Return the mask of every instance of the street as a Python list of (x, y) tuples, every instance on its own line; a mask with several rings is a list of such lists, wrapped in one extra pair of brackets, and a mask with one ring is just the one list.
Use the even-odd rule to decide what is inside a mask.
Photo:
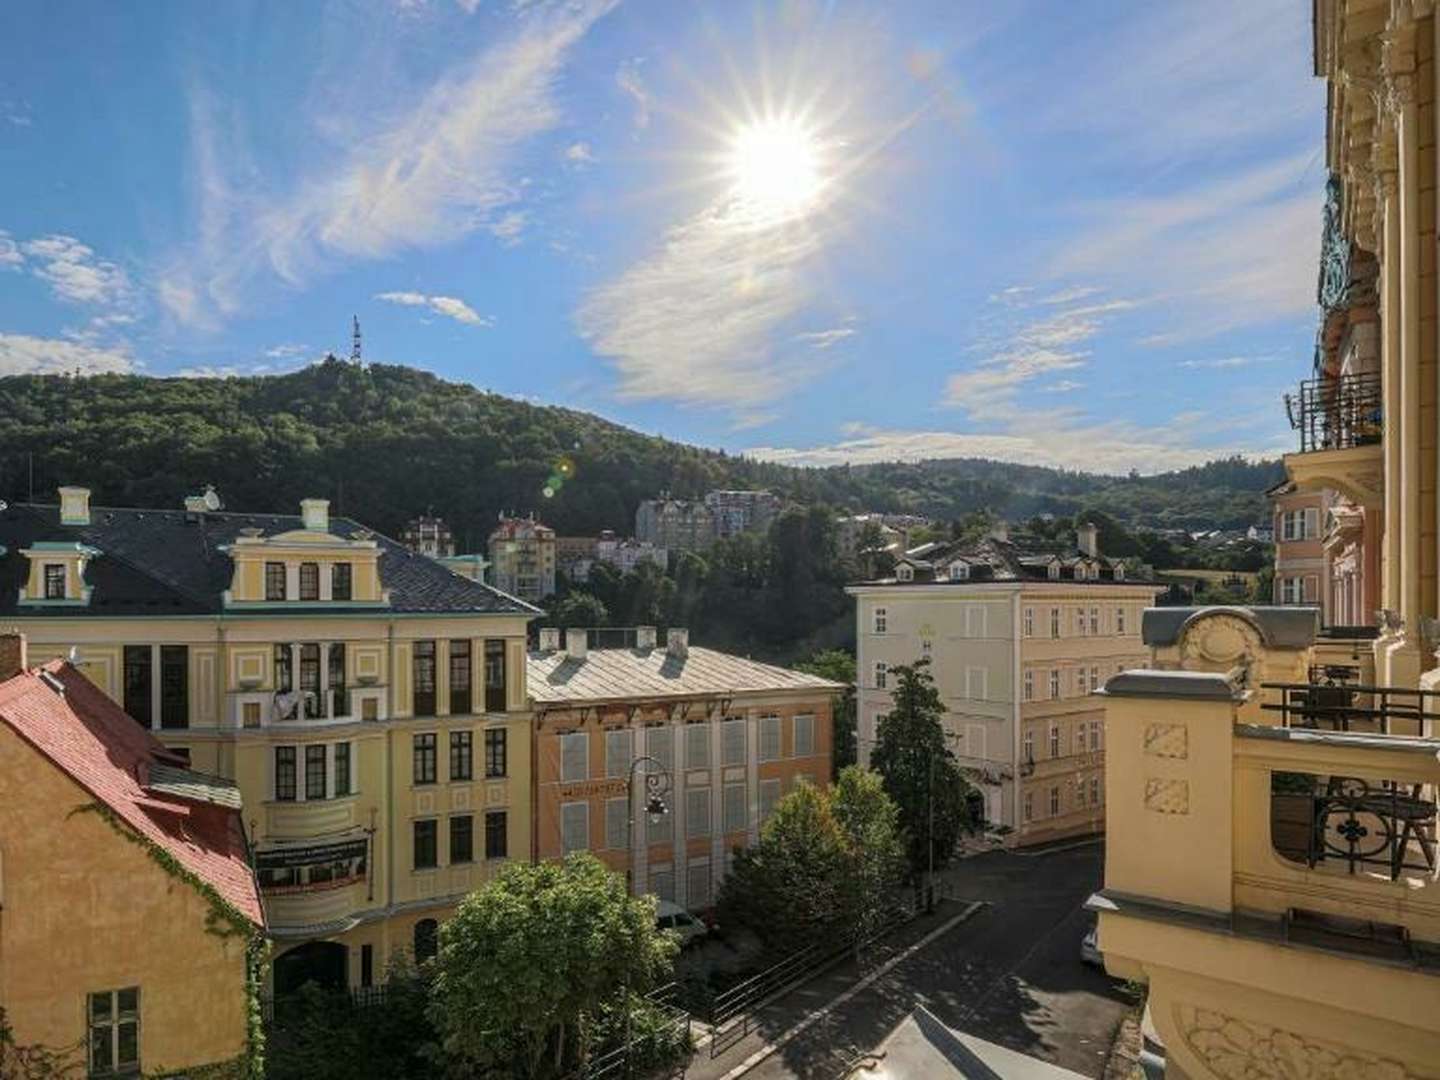
[[(1100, 1077), (1115, 1032), (1129, 1004), (1116, 983), (1102, 972), (1080, 963), (1080, 942), (1091, 921), (1082, 904), (1099, 883), (1104, 849), (1099, 843), (1035, 856), (996, 852), (961, 861), (945, 877), (961, 900), (983, 900), (986, 906), (896, 964), (891, 970), (784, 1045), (746, 1075), (762, 1080), (833, 1077), (841, 1074), (847, 1058), (875, 1049), (916, 1004), (923, 1004), (949, 1027), (1088, 1076)], [(703, 1049), (688, 1074), (692, 1077), (721, 1077), (769, 1039), (774, 1040), (810, 1012), (828, 1005), (855, 981), (856, 971), (831, 972), (763, 1010), (762, 1033), (711, 1062)], [(962, 908), (950, 901), (938, 915), (904, 936), (914, 941)]]

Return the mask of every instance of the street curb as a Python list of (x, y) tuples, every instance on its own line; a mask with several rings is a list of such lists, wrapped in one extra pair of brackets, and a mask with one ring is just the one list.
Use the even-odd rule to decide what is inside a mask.
[(960, 912), (861, 979), (821, 1008), (811, 1013), (775, 1038), (758, 1049), (723, 1075), (719, 1080), (737, 1080), (753, 1069), (837, 1007), (846, 1003), (921, 949), (972, 917), (989, 904), (983, 901), (972, 901)]

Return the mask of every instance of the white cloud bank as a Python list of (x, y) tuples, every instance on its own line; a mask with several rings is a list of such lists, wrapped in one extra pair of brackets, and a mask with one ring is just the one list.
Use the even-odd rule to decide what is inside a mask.
[(435, 313), (463, 324), (482, 327), (492, 326), (494, 322), (493, 318), (481, 315), (459, 298), (440, 295), (429, 295), (408, 291), (377, 293), (374, 299), (384, 302), (406, 306), (427, 308)]
[(20, 334), (0, 333), (0, 375), (77, 373), (84, 374), (121, 373), (132, 371), (135, 365), (128, 349), (122, 346), (102, 347), (75, 340), (43, 338)]

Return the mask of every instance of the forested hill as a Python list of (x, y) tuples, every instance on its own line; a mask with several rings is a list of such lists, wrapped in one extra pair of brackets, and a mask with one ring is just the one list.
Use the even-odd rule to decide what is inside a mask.
[(647, 436), (581, 411), (518, 402), (406, 367), (374, 365), (360, 369), (335, 360), (282, 376), (217, 379), (128, 376), (13, 376), (0, 379), (0, 499), (25, 499), (32, 484), (37, 497), (50, 501), (60, 483), (87, 484), (101, 505), (179, 506), (183, 496), (213, 483), (230, 509), (293, 511), (302, 496), (329, 496), (337, 510), (393, 535), (413, 515), (430, 509), (448, 519), (463, 550), (479, 550), (500, 510), (535, 511), (562, 534), (593, 534), (603, 528), (631, 532), (637, 502), (663, 491), (686, 497), (719, 487), (766, 487), (804, 503), (826, 502), (839, 508), (917, 513), (947, 521), (986, 508), (1011, 518), (1097, 507), (1129, 526), (1242, 527), (1263, 518), (1263, 490), (1281, 476), (1278, 464), (1228, 460), (1162, 476), (1118, 478), (979, 460), (804, 469), (759, 462)]

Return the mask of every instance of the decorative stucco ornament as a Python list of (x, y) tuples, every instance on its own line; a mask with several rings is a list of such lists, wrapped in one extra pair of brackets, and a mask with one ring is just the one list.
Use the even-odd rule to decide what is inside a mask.
[(1345, 305), (1350, 281), (1350, 265), (1351, 251), (1350, 242), (1344, 231), (1342, 219), (1342, 181), (1338, 175), (1332, 174), (1326, 184), (1326, 194), (1323, 215), (1322, 244), (1318, 285), (1318, 302), (1324, 311), (1328, 312)]

